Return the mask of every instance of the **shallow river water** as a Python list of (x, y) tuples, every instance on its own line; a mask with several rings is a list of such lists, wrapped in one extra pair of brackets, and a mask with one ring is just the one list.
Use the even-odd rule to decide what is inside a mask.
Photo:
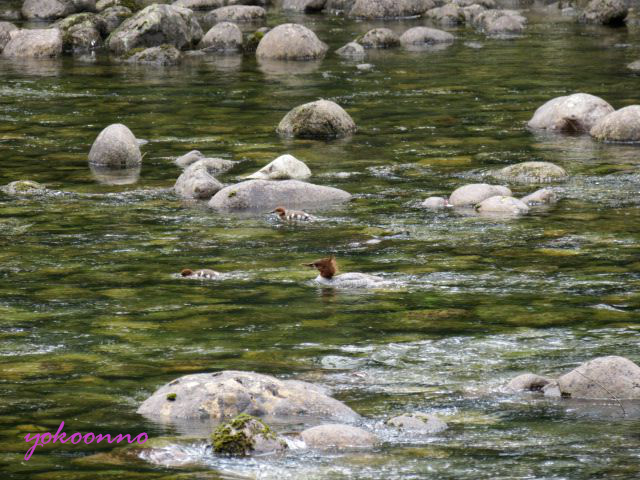
[[(398, 50), (371, 53), (365, 61), (374, 67), (364, 71), (330, 53), (325, 60), (295, 73), (259, 66), (252, 56), (209, 57), (162, 69), (116, 65), (100, 54), (92, 61), (68, 57), (58, 62), (15, 63), (0, 59), (0, 184), (27, 177), (68, 194), (38, 198), (0, 197), (0, 463), (3, 479), (229, 478), (330, 479), (631, 479), (640, 477), (640, 415), (637, 405), (626, 405), (626, 416), (616, 402), (581, 403), (502, 394), (499, 387), (518, 374), (529, 370), (554, 377), (595, 356), (617, 354), (640, 362), (640, 174), (640, 146), (599, 144), (588, 138), (531, 134), (524, 126), (536, 108), (550, 98), (579, 91), (601, 96), (617, 108), (639, 103), (638, 77), (624, 67), (640, 56), (639, 31), (590, 28), (533, 17), (524, 36), (511, 40), (488, 39), (468, 29), (455, 29), (456, 43), (445, 50), (415, 53)], [(250, 370), (320, 383), (362, 415), (385, 443), (374, 451), (321, 454), (294, 449), (284, 456), (233, 460), (208, 456), (197, 441), (170, 443), (165, 454), (189, 459), (181, 468), (168, 467), (159, 452), (155, 462), (118, 456), (108, 445), (42, 447), (25, 463), (25, 433), (55, 430), (64, 419), (67, 432), (147, 433), (153, 438), (181, 433), (137, 416), (136, 407), (159, 386), (181, 375), (223, 369)], [(280, 226), (267, 215), (242, 216), (218, 213), (179, 201), (170, 190), (179, 172), (171, 160), (192, 149), (242, 162), (222, 181), (253, 172), (280, 154), (289, 152), (310, 165), (315, 183), (336, 186), (356, 195), (348, 205), (317, 213), (323, 221), (304, 227)], [(499, 219), (419, 209), (418, 204), (429, 195), (445, 195), (461, 184), (483, 180), (490, 170), (525, 160), (547, 160), (563, 166), (572, 177), (558, 188), (560, 203), (519, 219)], [(115, 121), (127, 124), (147, 145), (138, 183), (114, 187), (99, 183), (87, 166), (87, 153), (98, 131)], [(321, 97), (335, 100), (351, 114), (361, 130), (351, 139), (338, 141), (282, 140), (274, 128), (289, 108)], [(373, 292), (322, 291), (309, 282), (316, 274), (299, 264), (335, 253), (343, 270), (375, 273), (394, 281), (399, 287)], [(329, 16), (284, 17), (274, 12), (269, 21), (273, 26), (287, 19), (305, 22), (334, 50), (373, 25)], [(441, 435), (419, 439), (400, 436), (382, 426), (388, 416), (418, 410), (439, 414), (451, 427)], [(175, 274), (185, 267), (210, 267), (225, 273), (217, 282), (182, 281)], [(422, 20), (386, 22), (400, 32)], [(537, 187), (511, 185), (517, 195)]]

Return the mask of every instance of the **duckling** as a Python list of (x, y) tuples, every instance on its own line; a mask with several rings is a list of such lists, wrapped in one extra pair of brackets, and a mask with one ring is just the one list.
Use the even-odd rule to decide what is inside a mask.
[(380, 277), (356, 272), (337, 275), (338, 269), (337, 263), (335, 258), (332, 254), (330, 257), (318, 260), (314, 262), (301, 265), (316, 268), (320, 274), (316, 277), (315, 281), (321, 285), (339, 288), (372, 288), (384, 286), (385, 280)]
[(290, 222), (309, 221), (313, 221), (317, 218), (307, 213), (302, 211), (292, 210), (288, 210), (283, 207), (278, 207), (269, 213), (276, 213), (282, 222)]
[(211, 279), (220, 276), (219, 272), (209, 269), (202, 269), (194, 271), (190, 269), (184, 269), (180, 272), (182, 277), (194, 278)]

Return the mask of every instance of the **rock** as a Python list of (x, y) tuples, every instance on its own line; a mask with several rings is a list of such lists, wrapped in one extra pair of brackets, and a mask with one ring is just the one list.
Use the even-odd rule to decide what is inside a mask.
[(547, 130), (560, 132), (587, 133), (593, 128), (596, 123), (609, 114), (614, 112), (614, 108), (604, 100), (596, 96), (584, 93), (577, 93), (567, 96), (558, 97), (548, 101), (538, 108), (527, 124), (529, 128)]
[(135, 49), (127, 53), (124, 60), (127, 63), (141, 64), (161, 66), (168, 66), (177, 65), (181, 59), (181, 52), (171, 45), (162, 45), (157, 47), (152, 47), (140, 50), (141, 49)]
[(400, 45), (400, 39), (393, 31), (387, 28), (377, 28), (370, 30), (364, 35), (356, 41), (365, 48), (370, 49), (380, 49), (396, 47)]
[(404, 32), (400, 39), (401, 44), (406, 48), (421, 47), (439, 44), (446, 44), (453, 43), (455, 37), (451, 34), (441, 30), (425, 27), (414, 27)]
[(417, 16), (421, 15), (428, 10), (436, 6), (432, 0), (355, 0), (354, 4), (349, 13), (351, 17), (370, 19), (395, 18)]
[(538, 205), (554, 203), (556, 200), (556, 194), (550, 189), (544, 188), (536, 191), (526, 196), (521, 198), (521, 201), (527, 205)]
[(25, 19), (32, 20), (53, 20), (65, 17), (74, 13), (90, 10), (95, 10), (95, 0), (91, 1), (65, 0), (24, 0), (22, 7), (22, 14)]
[(248, 179), (282, 180), (293, 179), (303, 180), (308, 178), (311, 176), (311, 172), (306, 164), (291, 155), (285, 154), (274, 160), (258, 171), (246, 177)]
[(0, 20), (12, 22), (19, 21), (22, 19), (22, 15), (20, 11), (20, 7), (16, 5), (7, 5), (3, 6), (0, 6)]
[(25, 196), (40, 195), (47, 192), (47, 188), (43, 185), (37, 182), (29, 180), (17, 180), (10, 183), (1, 187), (0, 186), (0, 191), (8, 195), (15, 196)]
[(508, 182), (527, 183), (545, 183), (559, 181), (564, 181), (568, 176), (566, 171), (561, 167), (549, 162), (529, 161), (531, 162), (524, 162), (508, 166), (501, 169), (496, 175), (496, 177)]
[[(627, 65), (627, 68), (633, 71), (638, 72), (640, 71), (640, 60), (637, 60)], [(1, 47), (1, 42), (0, 44), (0, 49)]]
[(205, 23), (209, 24), (213, 24), (221, 22), (246, 23), (251, 22), (261, 22), (266, 20), (266, 10), (263, 8), (258, 6), (236, 5), (229, 6), (218, 8), (212, 11), (205, 16)]
[(326, 0), (325, 7), (325, 11), (328, 11), (340, 13), (349, 12), (352, 8), (356, 0)]
[(197, 44), (202, 37), (203, 32), (192, 11), (187, 9), (168, 5), (154, 4), (135, 14), (123, 22), (106, 40), (107, 47), (114, 53), (121, 54), (133, 49), (142, 47), (146, 48), (168, 44), (173, 46), (180, 50)]
[(174, 163), (181, 168), (185, 168), (199, 160), (206, 157), (199, 151), (197, 150), (192, 150), (186, 154), (179, 157), (175, 159)]
[(526, 18), (521, 15), (516, 11), (512, 10), (487, 10), (475, 16), (473, 20), (474, 26), (485, 34), (490, 36), (507, 34), (511, 35), (520, 33), (524, 30), (526, 23)]
[(11, 23), (2, 21), (4, 22), (0, 22), (0, 54), (5, 46), (9, 41), (11, 37), (11, 32), (18, 31), (17, 27)]
[(10, 32), (11, 38), (5, 45), (1, 55), (6, 57), (17, 58), (49, 58), (58, 57), (62, 52), (63, 41), (61, 31), (56, 28), (50, 28), (46, 29), (24, 29)]
[(282, 0), (282, 9), (285, 10), (295, 11), (305, 13), (309, 13), (318, 12), (322, 10), (325, 6), (327, 0)]
[(200, 49), (208, 51), (227, 52), (240, 51), (242, 48), (243, 36), (241, 31), (237, 24), (229, 22), (221, 22), (213, 26), (202, 39), (199, 45)]
[(518, 376), (513, 379), (507, 384), (506, 389), (511, 392), (528, 391), (542, 391), (543, 387), (549, 384), (550, 380), (544, 377), (530, 373), (526, 373)]
[(197, 199), (202, 200), (209, 199), (225, 186), (221, 183), (210, 174), (205, 163), (200, 160), (187, 167), (178, 178), (174, 186), (174, 191), (179, 197), (189, 199)]
[(560, 390), (558, 386), (557, 381), (551, 381), (549, 384), (545, 385), (542, 389), (542, 391), (545, 397), (559, 398), (562, 396)]
[(529, 207), (519, 199), (509, 196), (496, 195), (479, 202), (474, 208), (480, 213), (508, 214), (519, 215), (528, 213)]
[(457, 189), (449, 196), (449, 203), (454, 206), (471, 206), (479, 203), (486, 199), (498, 195), (509, 196), (513, 195), (507, 187), (487, 184), (468, 184)]
[(424, 200), (421, 204), (422, 207), (432, 209), (440, 209), (449, 206), (447, 199), (443, 197), (432, 196)]
[(351, 58), (361, 58), (365, 56), (365, 51), (363, 46), (356, 42), (351, 42), (336, 50), (336, 54), (342, 57)]
[[(233, 371), (220, 371), (222, 372), (194, 374), (181, 377), (161, 387), (138, 408), (137, 413), (162, 420), (210, 418), (216, 420), (233, 417), (242, 413), (262, 417), (268, 417), (278, 419), (297, 418), (305, 416), (348, 421), (356, 421), (360, 416), (343, 403), (328, 396), (322, 389), (309, 383), (292, 380), (280, 380), (274, 377), (251, 372)], [(175, 394), (173, 401), (168, 400), (167, 395)], [(269, 182), (279, 184), (284, 182)]]
[(256, 56), (260, 59), (283, 60), (310, 60), (323, 58), (326, 53), (328, 46), (318, 39), (314, 32), (301, 25), (288, 23), (279, 25), (266, 33), (260, 42), (256, 51)]
[(586, 23), (613, 26), (623, 26), (628, 13), (628, 7), (624, 0), (592, 0), (586, 7), (579, 18), (581, 22)]
[(379, 438), (375, 435), (360, 428), (348, 425), (338, 424), (327, 424), (310, 428), (301, 432), (300, 436), (308, 447), (318, 449), (335, 449), (358, 448), (370, 448), (375, 446), (380, 443)]
[(250, 415), (244, 414), (240, 414), (231, 420), (218, 426), (214, 431), (211, 437), (211, 441), (213, 452), (220, 454), (239, 456), (245, 456), (253, 454), (258, 455), (280, 452), (287, 449), (287, 443), (281, 438), (267, 425), (259, 419)]
[(482, 6), (477, 4), (472, 5), (468, 6), (462, 8), (461, 11), (465, 18), (465, 22), (468, 24), (473, 25), (477, 17), (482, 13), (486, 11), (486, 8)]
[(557, 383), (563, 397), (590, 399), (640, 399), (640, 367), (627, 358), (616, 356), (597, 357), (583, 364), (570, 372), (558, 378)]
[(396, 427), (404, 431), (413, 432), (424, 434), (433, 434), (442, 432), (448, 428), (447, 424), (436, 416), (434, 415), (418, 412), (414, 413), (409, 413), (394, 417), (388, 420), (387, 424), (391, 426)]
[(198, 162), (206, 166), (208, 172), (212, 175), (218, 175), (226, 172), (235, 166), (238, 163), (233, 161), (215, 157), (214, 158), (206, 157), (199, 151), (194, 150), (178, 158), (173, 162), (181, 168), (185, 168), (197, 162)]
[(230, 2), (227, 0), (175, 0), (172, 5), (178, 7), (186, 8), (195, 11), (207, 11), (221, 7), (228, 4)]
[(104, 32), (106, 36), (111, 33), (117, 28), (128, 18), (132, 16), (132, 11), (126, 7), (118, 6), (108, 8), (99, 13), (98, 16), (102, 21), (104, 26)]
[(58, 28), (62, 32), (63, 42), (63, 49), (79, 52), (85, 52), (93, 50), (102, 46), (102, 32), (105, 32), (106, 26), (101, 16), (91, 13), (81, 13), (71, 15), (55, 23), (54, 27)]
[(271, 181), (267, 180), (248, 180), (235, 185), (226, 187), (219, 192), (211, 199), (209, 206), (216, 209), (225, 210), (249, 210), (270, 211), (280, 206), (296, 209), (312, 208), (349, 201), (351, 197), (349, 193), (332, 187), (320, 186), (296, 180)]
[(609, 114), (599, 120), (593, 127), (589, 133), (598, 140), (608, 142), (640, 142), (640, 105), (632, 105), (620, 109)]
[(318, 100), (318, 101), (307, 103), (294, 108), (283, 117), (276, 130), (281, 135), (292, 137), (309, 138), (332, 138), (348, 136), (356, 132), (357, 128), (355, 123), (351, 117), (344, 109), (334, 102), (326, 100)]
[(102, 130), (94, 142), (89, 153), (89, 162), (96, 165), (107, 166), (113, 168), (130, 168), (141, 164), (142, 156), (136, 139), (132, 132), (125, 125), (119, 124), (112, 124)]
[(458, 6), (462, 8), (467, 8), (476, 5), (480, 6), (485, 9), (493, 9), (497, 8), (497, 2), (494, 0), (451, 0), (451, 4)]
[(466, 23), (466, 17), (465, 13), (461, 7), (450, 2), (449, 4), (429, 10), (425, 13), (425, 17), (436, 23), (445, 26), (451, 26), (462, 25)]

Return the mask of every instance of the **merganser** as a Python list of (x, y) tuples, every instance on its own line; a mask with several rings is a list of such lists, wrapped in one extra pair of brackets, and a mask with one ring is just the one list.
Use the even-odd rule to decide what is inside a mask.
[(278, 207), (269, 213), (277, 213), (279, 218), (283, 222), (313, 221), (317, 218), (307, 213), (302, 211), (292, 210), (287, 210), (283, 207)]
[(190, 269), (184, 269), (180, 272), (182, 277), (196, 278), (211, 279), (220, 276), (220, 273), (210, 269), (202, 269), (194, 271)]
[(338, 268), (334, 255), (311, 263), (301, 265), (315, 268), (320, 272), (315, 281), (321, 285), (339, 288), (369, 288), (382, 287), (385, 282), (381, 277), (360, 273), (347, 273), (336, 275)]

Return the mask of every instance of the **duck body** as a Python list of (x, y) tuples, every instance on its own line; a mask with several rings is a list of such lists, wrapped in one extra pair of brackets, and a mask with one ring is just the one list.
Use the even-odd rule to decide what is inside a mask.
[(278, 217), (281, 222), (293, 223), (298, 222), (308, 222), (313, 221), (317, 218), (303, 211), (295, 210), (289, 210), (282, 207), (278, 207), (270, 213), (277, 213)]
[(194, 271), (190, 269), (183, 269), (181, 272), (181, 276), (186, 278), (190, 278), (209, 279), (215, 278), (220, 276), (219, 272), (209, 269), (202, 269)]
[(341, 288), (378, 288), (384, 286), (385, 280), (380, 277), (362, 273), (353, 272), (336, 275), (338, 270), (335, 257), (331, 256), (330, 257), (318, 260), (312, 263), (302, 265), (316, 268), (320, 274), (316, 277), (315, 281), (319, 284), (326, 287)]

